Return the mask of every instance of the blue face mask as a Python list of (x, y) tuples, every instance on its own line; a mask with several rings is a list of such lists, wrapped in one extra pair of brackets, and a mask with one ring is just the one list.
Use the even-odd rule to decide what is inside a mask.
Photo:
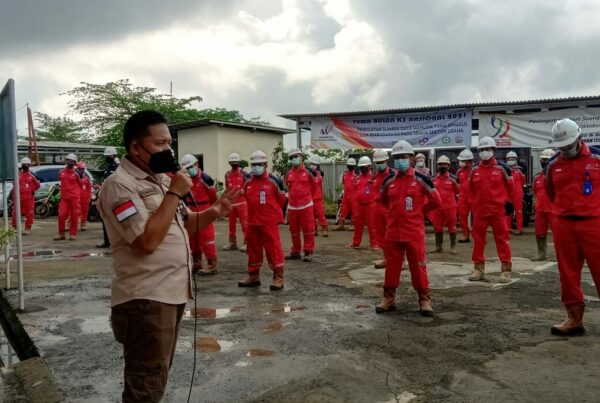
[(294, 166), (299, 166), (301, 164), (301, 160), (300, 157), (295, 157), (291, 159), (290, 158), (290, 163)]
[(377, 170), (380, 172), (383, 172), (386, 168), (387, 167), (387, 163), (376, 163)]
[(190, 169), (189, 167), (187, 171), (191, 178), (192, 177), (196, 177), (198, 174), (198, 169), (195, 167), (191, 167)]
[(406, 171), (410, 166), (410, 160), (408, 159), (396, 159), (395, 158), (394, 163), (395, 168), (401, 171)]
[(260, 176), (264, 174), (265, 170), (265, 167), (260, 165), (253, 165), (251, 168), (252, 174), (256, 176)]

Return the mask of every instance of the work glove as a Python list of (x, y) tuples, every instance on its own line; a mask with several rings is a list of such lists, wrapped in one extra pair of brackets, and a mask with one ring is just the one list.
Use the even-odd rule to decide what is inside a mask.
[(512, 215), (514, 212), (514, 206), (512, 202), (507, 201), (505, 204), (504, 208), (505, 208), (506, 215)]

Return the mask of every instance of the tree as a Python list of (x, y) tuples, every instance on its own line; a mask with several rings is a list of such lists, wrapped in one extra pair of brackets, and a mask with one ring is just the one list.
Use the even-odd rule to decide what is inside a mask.
[(67, 117), (60, 117), (54, 118), (45, 113), (35, 112), (35, 118), (37, 122), (36, 135), (41, 140), (72, 142), (82, 142), (88, 140), (88, 135), (84, 132), (82, 124)]
[(291, 167), (289, 163), (288, 157), (288, 153), (285, 152), (283, 146), (283, 141), (280, 141), (277, 145), (272, 152), (272, 156), (271, 171), (277, 174), (281, 177), (283, 177)]
[(240, 112), (221, 108), (200, 110), (193, 107), (194, 104), (203, 101), (199, 95), (186, 98), (178, 98), (170, 95), (157, 93), (155, 88), (134, 86), (126, 79), (104, 84), (95, 84), (82, 82), (80, 86), (64, 94), (70, 97), (69, 106), (73, 114), (81, 116), (83, 125), (90, 129), (95, 141), (103, 144), (116, 146), (121, 145), (123, 126), (127, 119), (134, 113), (141, 110), (152, 109), (163, 113), (172, 124), (208, 118), (229, 121), (264, 124), (259, 118), (245, 119)]

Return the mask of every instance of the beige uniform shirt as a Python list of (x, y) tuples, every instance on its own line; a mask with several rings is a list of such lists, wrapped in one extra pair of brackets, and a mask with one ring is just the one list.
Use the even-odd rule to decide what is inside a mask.
[(170, 178), (164, 174), (150, 175), (137, 167), (125, 157), (118, 168), (103, 184), (99, 196), (97, 207), (103, 219), (111, 244), (111, 250), (113, 255), (115, 275), (112, 282), (111, 307), (135, 299), (147, 299), (170, 304), (182, 304), (192, 298), (191, 261), (188, 236), (180, 210), (175, 214), (167, 234), (154, 253), (147, 255), (135, 251), (132, 246), (135, 239), (143, 233), (149, 218), (160, 206), (170, 183)]

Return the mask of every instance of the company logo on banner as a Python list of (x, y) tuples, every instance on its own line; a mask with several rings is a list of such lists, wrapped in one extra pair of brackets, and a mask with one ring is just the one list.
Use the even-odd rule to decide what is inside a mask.
[(407, 140), (411, 145), (432, 147), (439, 146), (447, 147), (452, 146), (459, 146), (468, 147), (471, 143), (471, 110), (442, 111), (425, 113), (342, 117), (322, 118), (313, 118), (311, 126), (311, 147), (319, 149), (354, 149), (391, 148), (398, 140)]
[(479, 137), (489, 136), (495, 139), (497, 145), (501, 147), (539, 147), (552, 146), (551, 130), (556, 121), (565, 118), (570, 118), (580, 126), (584, 140), (590, 145), (600, 145), (600, 108), (571, 108), (554, 111), (540, 112), (514, 115), (502, 114), (493, 114), (479, 113)]

